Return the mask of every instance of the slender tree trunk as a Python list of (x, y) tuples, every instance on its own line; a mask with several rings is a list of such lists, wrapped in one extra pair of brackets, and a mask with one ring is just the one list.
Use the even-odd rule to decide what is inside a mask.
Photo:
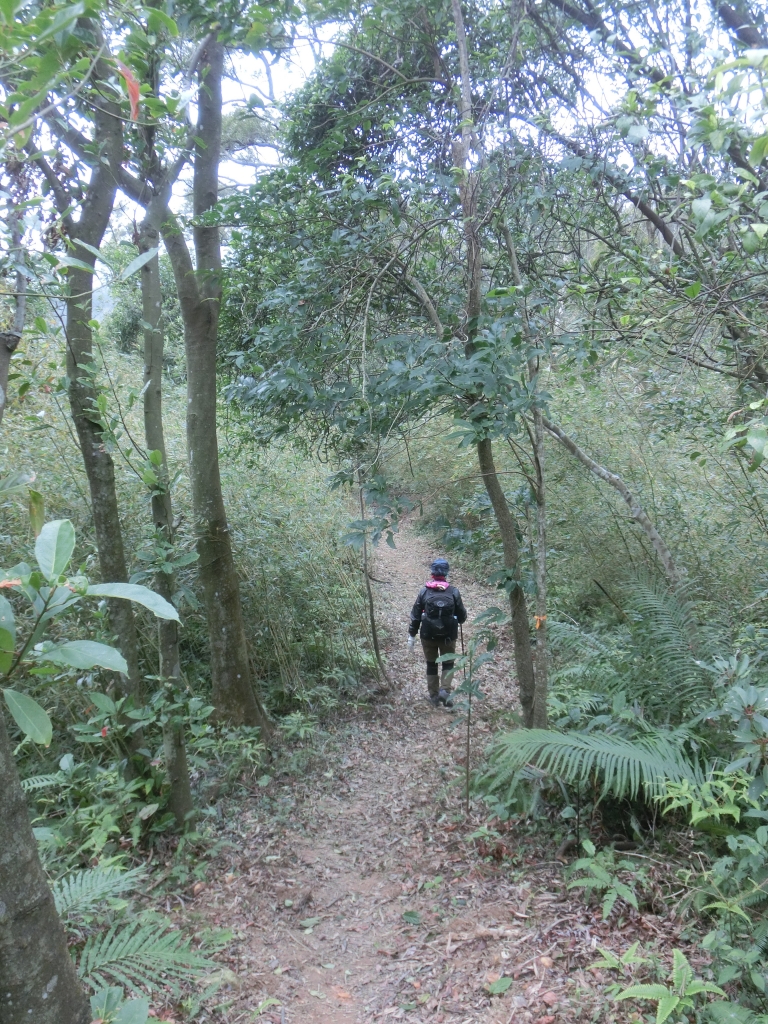
[(8, 1024), (89, 1024), (91, 1017), (88, 1001), (77, 977), (75, 967), (67, 948), (66, 937), (41, 865), (24, 795), (13, 759), (11, 747), (3, 718), (0, 712), (0, 1022)]
[[(87, 369), (93, 361), (93, 341), (91, 329), (94, 249), (98, 251), (111, 216), (116, 192), (116, 177), (123, 155), (122, 124), (119, 105), (110, 97), (109, 79), (114, 77), (114, 65), (105, 58), (98, 58), (91, 79), (95, 88), (103, 83), (103, 94), (94, 108), (94, 149), (97, 153), (83, 201), (70, 195), (40, 154), (36, 159), (48, 182), (76, 257), (83, 266), (68, 268), (69, 296), (66, 303), (66, 357), (70, 407), (89, 483), (93, 519), (102, 577), (107, 582), (124, 582), (128, 579), (115, 483), (114, 465), (105, 444), (94, 408), (95, 390)], [(128, 664), (128, 677), (123, 679), (122, 690), (140, 699), (141, 683), (138, 662), (137, 637), (131, 602), (113, 599), (108, 602), (111, 629), (117, 634), (119, 647)], [(100, 40), (98, 25), (83, 18), (85, 28)], [(72, 219), (70, 209), (75, 202), (81, 207), (78, 221)]]
[[(533, 429), (530, 434), (536, 478), (536, 543), (534, 557), (534, 574), (536, 585), (536, 605), (535, 690), (532, 723), (533, 728), (547, 728), (548, 670), (547, 603), (547, 534), (546, 495), (544, 465), (544, 435), (543, 414), (538, 404), (533, 404)], [(512, 276), (516, 286), (521, 289), (523, 285), (518, 263), (514, 241), (507, 225), (503, 224), (502, 228), (509, 258)], [(521, 293), (521, 317), (525, 339), (530, 354), (534, 347), (528, 314), (524, 298)], [(539, 373), (538, 359), (530, 355), (528, 361), (529, 381), (534, 384)]]
[[(161, 540), (171, 548), (174, 542), (172, 501), (162, 414), (162, 378), (164, 339), (161, 323), (162, 295), (158, 258), (156, 254), (141, 270), (141, 280), (144, 327), (144, 410), (145, 438), (148, 451), (160, 451), (161, 463), (155, 469), (160, 482), (152, 492), (151, 507), (154, 527)], [(183, 719), (173, 710), (163, 726), (164, 758), (170, 789), (170, 807), (179, 828), (185, 827), (194, 808), (187, 761)], [(172, 702), (180, 680), (179, 626), (176, 621), (158, 619), (160, 671)], [(142, 253), (158, 246), (160, 232), (152, 221), (154, 211), (151, 207), (140, 229), (138, 247)], [(166, 600), (171, 601), (175, 587), (175, 576), (159, 570), (155, 578), (155, 588)]]
[(548, 692), (547, 582), (547, 533), (546, 496), (544, 466), (544, 431), (540, 408), (536, 410), (532, 440), (537, 483), (536, 492), (536, 525), (537, 531), (534, 567), (536, 586), (536, 606), (535, 691), (532, 724), (533, 728), (547, 728), (548, 720), (547, 706)]
[[(389, 689), (391, 682), (382, 658), (378, 637), (378, 630), (376, 622), (374, 601), (369, 572), (367, 535), (364, 528), (363, 533), (363, 568), (366, 586), (371, 634), (374, 651), (382, 682), (380, 688), (385, 694)], [(363, 486), (362, 473), (358, 469), (358, 480), (359, 500), (362, 520), (366, 519), (366, 512)]]
[[(127, 582), (128, 578), (115, 481), (114, 463), (106, 447), (94, 411), (96, 392), (85, 368), (93, 361), (92, 331), (91, 327), (93, 272), (71, 267), (68, 277), (71, 297), (67, 299), (66, 334), (70, 409), (77, 433), (89, 485), (93, 518), (102, 579), (107, 582)], [(110, 625), (118, 638), (118, 645), (128, 664), (128, 676), (123, 678), (122, 690), (140, 700), (141, 680), (138, 662), (138, 641), (131, 602), (113, 599), (108, 602)], [(77, 259), (93, 265), (94, 256), (80, 248)], [(88, 243), (98, 248), (102, 235), (94, 241)]]
[(532, 727), (535, 695), (535, 683), (532, 648), (527, 607), (524, 593), (517, 578), (519, 571), (519, 548), (515, 521), (505, 496), (495, 467), (491, 441), (485, 438), (478, 443), (477, 448), (481, 472), (500, 530), (505, 568), (509, 571), (514, 580), (509, 595), (514, 645), (515, 662), (525, 727)]
[(598, 478), (606, 482), (618, 492), (627, 504), (633, 517), (643, 530), (654, 549), (670, 582), (675, 585), (681, 582), (683, 574), (676, 564), (671, 551), (661, 536), (650, 518), (629, 489), (621, 477), (597, 463), (588, 455), (559, 427), (543, 417), (542, 421), (547, 430), (573, 455)]
[(218, 172), (221, 142), (223, 45), (212, 37), (206, 44), (199, 67), (198, 120), (194, 159), (193, 203), (195, 219), (194, 238), (196, 269), (192, 263), (187, 245), (174, 218), (168, 213), (161, 230), (174, 271), (184, 323), (187, 370), (187, 441), (200, 577), (207, 611), (214, 702), (219, 716), (233, 723), (260, 726), (265, 735), (271, 734), (270, 722), (252, 685), (239, 586), (221, 486), (216, 425), (217, 405), (216, 369), (219, 309), (221, 294), (221, 271), (219, 227), (203, 223), (204, 216), (218, 201)]
[(1, 423), (7, 402), (7, 392), (11, 358), (18, 346), (23, 332), (26, 317), (27, 279), (23, 272), (24, 254), (22, 247), (22, 234), (19, 210), (11, 197), (8, 203), (8, 218), (10, 230), (12, 260), (16, 264), (14, 318), (11, 330), (0, 332), (0, 421)]
[[(465, 303), (466, 354), (469, 359), (475, 351), (473, 342), (481, 312), (482, 298), (482, 248), (479, 234), (477, 201), (480, 182), (479, 173), (471, 167), (469, 158), (472, 147), (480, 154), (481, 150), (473, 122), (472, 91), (466, 34), (460, 0), (450, 0), (456, 33), (460, 71), (460, 110), (461, 137), (453, 143), (453, 161), (455, 167), (461, 168), (464, 178), (460, 186), (467, 265), (467, 295)], [(535, 686), (533, 658), (526, 599), (520, 584), (516, 582), (510, 591), (510, 600), (516, 669), (524, 721), (528, 728), (532, 724)], [(495, 467), (491, 439), (485, 438), (477, 443), (478, 460), (486, 489), (490, 498), (501, 536), (505, 566), (517, 580), (519, 573), (519, 549), (514, 518), (508, 504)]]

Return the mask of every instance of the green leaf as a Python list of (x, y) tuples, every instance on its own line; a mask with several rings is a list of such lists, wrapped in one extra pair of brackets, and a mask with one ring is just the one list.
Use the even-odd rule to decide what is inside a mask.
[(660, 984), (642, 984), (631, 986), (619, 993), (616, 997), (617, 1001), (631, 998), (636, 999), (644, 999), (659, 1000), (665, 998), (671, 994), (669, 989), (665, 986)]
[(35, 544), (35, 553), (39, 567), (46, 578), (50, 581), (57, 579), (64, 571), (69, 563), (75, 546), (75, 530), (70, 520), (58, 520), (44, 524)]
[(9, 601), (4, 596), (0, 595), (0, 628), (6, 631), (11, 637), (15, 645), (15, 622), (13, 609)]
[(31, 527), (35, 537), (39, 536), (45, 522), (44, 509), (44, 500), (42, 494), (36, 490), (30, 489), (28, 493), (28, 508)]
[(76, 239), (74, 243), (76, 248), (83, 248), (91, 253), (107, 266), (111, 266), (109, 261), (102, 253), (99, 249), (80, 239)]
[(670, 1016), (680, 1002), (679, 996), (673, 994), (669, 994), (659, 1000), (657, 1009), (656, 1024), (663, 1024)]
[(703, 220), (706, 215), (710, 211), (712, 203), (709, 196), (705, 196), (692, 201), (692, 211), (693, 215), (696, 220)]
[(106, 1018), (112, 1014), (118, 1009), (124, 998), (124, 992), (123, 988), (117, 986), (104, 988), (91, 997), (90, 1001), (92, 1014), (95, 1018), (100, 1019)]
[(8, 630), (0, 628), (0, 672), (7, 673), (10, 669), (13, 661), (14, 645), (14, 639)]
[(598, 951), (602, 956), (602, 960), (597, 961), (590, 965), (588, 969), (606, 967), (612, 969), (619, 969), (624, 961), (618, 959), (611, 951), (599, 946)]
[(757, 234), (753, 231), (749, 229), (742, 237), (742, 243), (748, 255), (754, 255), (760, 247), (760, 240)]
[(107, 583), (88, 586), (87, 596), (92, 596), (125, 599), (144, 606), (157, 617), (162, 619), (180, 621), (178, 613), (170, 603), (150, 589), (141, 585), (122, 583)]
[(712, 983), (706, 982), (700, 979), (694, 979), (687, 987), (685, 991), (686, 996), (691, 996), (703, 993), (710, 993), (719, 995), (724, 997), (726, 995), (724, 991), (716, 985)]
[(90, 693), (90, 698), (93, 703), (98, 709), (106, 714), (113, 715), (117, 713), (117, 707), (114, 701), (108, 695), (97, 692)]
[(619, 894), (616, 889), (611, 889), (605, 895), (602, 906), (602, 914), (603, 920), (607, 920), (613, 909)]
[(618, 880), (614, 882), (616, 893), (637, 910), (638, 906), (637, 898), (633, 890), (628, 886)]
[(404, 921), (409, 924), (414, 925), (420, 924), (421, 920), (420, 915), (415, 911), (405, 911), (402, 915)]
[(678, 949), (673, 950), (673, 959), (672, 982), (677, 991), (684, 994), (693, 977), (693, 972), (687, 959), (683, 953)]
[(35, 480), (35, 474), (24, 471), (18, 471), (8, 475), (0, 480), (0, 496), (4, 497), (19, 493)]
[(768, 134), (765, 134), (754, 141), (750, 149), (748, 157), (749, 162), (755, 167), (759, 166), (768, 151)]
[(691, 299), (695, 299), (701, 291), (701, 282), (697, 281), (688, 286), (684, 290), (685, 295)]
[(300, 921), (300, 927), (307, 929), (311, 929), (320, 923), (321, 917), (311, 917)]
[(118, 283), (123, 282), (139, 270), (156, 256), (158, 252), (158, 248), (154, 247), (141, 254), (129, 263), (120, 274), (117, 279)]
[(509, 989), (513, 982), (513, 978), (503, 976), (486, 986), (486, 991), (491, 995), (502, 995)]
[(149, 1017), (149, 1000), (145, 998), (132, 999), (122, 1004), (116, 1016), (114, 1017), (113, 1024), (146, 1024)]
[(38, 653), (36, 658), (40, 661), (52, 663), (84, 670), (98, 666), (127, 675), (128, 667), (125, 659), (119, 651), (110, 646), (92, 641), (69, 641)]
[(169, 33), (171, 37), (177, 37), (179, 34), (178, 26), (174, 20), (164, 12), (156, 8), (145, 8), (145, 13), (147, 17), (147, 24), (150, 32), (158, 32), (160, 28), (165, 28)]
[(48, 714), (37, 702), (27, 695), (11, 689), (4, 689), (3, 692), (6, 704), (13, 719), (25, 735), (35, 742), (45, 746), (49, 746), (52, 738), (52, 725)]
[(72, 268), (82, 270), (90, 274), (94, 273), (94, 268), (89, 264), (81, 260), (74, 257), (64, 255), (59, 257), (59, 264), (68, 268)]
[(35, 41), (38, 46), (43, 41), (51, 36), (63, 31), (85, 12), (85, 3), (79, 2), (60, 9), (47, 28), (40, 32), (36, 37)]

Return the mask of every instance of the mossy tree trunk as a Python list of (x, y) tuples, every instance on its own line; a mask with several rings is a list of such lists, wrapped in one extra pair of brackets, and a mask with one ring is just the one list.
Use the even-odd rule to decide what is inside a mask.
[(183, 320), (187, 368), (187, 447), (199, 560), (199, 575), (206, 605), (214, 702), (219, 716), (235, 724), (260, 726), (265, 735), (271, 732), (269, 720), (252, 685), (239, 586), (221, 485), (217, 436), (217, 395), (216, 376), (218, 325), (221, 294), (221, 264), (219, 227), (205, 222), (205, 216), (218, 201), (218, 172), (221, 147), (223, 44), (211, 37), (202, 52), (198, 73), (198, 118), (194, 155), (193, 197), (195, 266), (176, 219), (168, 212), (162, 224), (162, 233), (175, 276)]
[[(159, 452), (160, 460), (152, 465), (159, 482), (152, 490), (151, 503), (152, 518), (158, 541), (171, 549), (174, 543), (173, 509), (163, 423), (162, 382), (164, 339), (162, 324), (162, 292), (158, 257), (157, 252), (141, 269), (141, 285), (144, 326), (144, 392), (143, 407), (146, 445), (149, 452)], [(166, 712), (163, 728), (164, 761), (170, 789), (170, 808), (179, 827), (184, 827), (194, 810), (186, 751), (183, 720), (176, 711)], [(158, 619), (159, 658), (160, 674), (172, 705), (180, 683), (179, 624), (173, 620)], [(151, 204), (147, 215), (140, 228), (138, 246), (141, 253), (158, 248), (159, 232), (154, 222), (157, 215)], [(155, 589), (170, 603), (175, 589), (175, 575), (161, 570), (155, 574)]]
[[(95, 61), (91, 82), (99, 100), (93, 104), (93, 139), (90, 143), (73, 130), (65, 129), (61, 138), (92, 169), (84, 197), (80, 198), (80, 181), (76, 178), (72, 192), (39, 153), (34, 158), (49, 185), (78, 265), (67, 270), (69, 296), (66, 301), (66, 362), (70, 410), (77, 434), (89, 486), (93, 521), (102, 579), (108, 582), (126, 582), (128, 577), (115, 481), (115, 471), (95, 405), (97, 391), (89, 369), (93, 363), (92, 297), (95, 261), (112, 213), (117, 188), (116, 179), (123, 153), (121, 109), (113, 91), (114, 67), (105, 57)], [(128, 676), (122, 680), (122, 691), (140, 697), (141, 689), (136, 628), (131, 602), (113, 599), (108, 601), (110, 626), (118, 638), (118, 645), (128, 665)], [(103, 42), (96, 25), (84, 18), (86, 30), (95, 34), (96, 42)], [(71, 216), (73, 207), (80, 207), (77, 221)], [(53, 130), (62, 127), (54, 120)]]

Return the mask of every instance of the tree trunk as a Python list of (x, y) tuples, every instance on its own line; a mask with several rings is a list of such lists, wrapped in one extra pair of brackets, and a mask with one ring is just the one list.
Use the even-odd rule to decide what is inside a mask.
[(491, 440), (485, 439), (478, 442), (477, 449), (481, 473), (500, 529), (505, 567), (514, 581), (509, 594), (514, 644), (515, 662), (525, 727), (531, 727), (533, 722), (535, 684), (532, 649), (526, 599), (518, 579), (519, 567), (519, 549), (515, 521), (501, 486), (494, 462)]
[[(77, 433), (89, 485), (93, 518), (102, 579), (106, 582), (127, 582), (128, 578), (115, 482), (114, 463), (106, 447), (94, 409), (96, 392), (84, 368), (93, 361), (91, 321), (93, 272), (71, 267), (68, 276), (71, 297), (67, 299), (66, 331), (70, 410)], [(118, 638), (118, 645), (128, 664), (128, 678), (123, 677), (122, 690), (139, 701), (141, 696), (141, 679), (139, 670), (137, 635), (131, 602), (112, 598), (108, 602), (110, 626)], [(84, 263), (94, 264), (94, 257), (80, 247), (76, 257)], [(96, 237), (89, 232), (88, 243), (98, 248), (103, 232)]]
[[(547, 592), (546, 501), (544, 466), (544, 435), (543, 414), (537, 403), (533, 406), (533, 430), (529, 431), (536, 477), (536, 543), (533, 562), (536, 587), (536, 605), (535, 690), (532, 723), (532, 727), (546, 729), (548, 722), (547, 704), (548, 696)], [(536, 382), (539, 371), (538, 358), (530, 355), (534, 348), (530, 324), (524, 297), (521, 292), (521, 318), (525, 340), (529, 350), (528, 369), (530, 383)], [(513, 279), (517, 287), (522, 289), (523, 283), (519, 268), (514, 241), (508, 226), (504, 222), (502, 229), (507, 249)]]
[[(148, 451), (159, 451), (161, 456), (160, 465), (154, 467), (160, 485), (152, 489), (151, 505), (154, 528), (162, 541), (170, 547), (174, 544), (172, 501), (162, 415), (162, 374), (164, 341), (161, 323), (162, 295), (158, 256), (156, 255), (141, 269), (141, 281), (144, 327), (144, 409), (145, 439)], [(176, 711), (169, 711), (163, 726), (164, 759), (170, 790), (170, 807), (178, 826), (182, 828), (187, 824), (194, 809), (187, 760), (183, 720)], [(172, 704), (176, 703), (175, 694), (180, 684), (179, 627), (177, 621), (158, 619), (160, 673)], [(138, 247), (142, 253), (158, 246), (159, 232), (153, 221), (153, 210), (151, 206), (139, 232)], [(166, 600), (171, 601), (175, 587), (175, 576), (159, 570), (155, 578), (155, 588)]]
[[(481, 150), (473, 122), (472, 91), (466, 34), (460, 0), (450, 0), (456, 33), (460, 70), (460, 109), (461, 138), (453, 143), (453, 162), (465, 175), (460, 187), (467, 266), (467, 294), (465, 304), (466, 356), (471, 357), (475, 350), (473, 342), (481, 312), (482, 296), (482, 249), (479, 235), (477, 202), (480, 180), (478, 172), (471, 169), (469, 162), (470, 149)], [(519, 582), (515, 582), (510, 592), (510, 600), (516, 669), (524, 722), (527, 727), (532, 726), (535, 688), (534, 668), (526, 599)], [(479, 465), (500, 531), (505, 566), (517, 581), (519, 575), (519, 550), (514, 519), (501, 486), (495, 466), (490, 438), (484, 438), (477, 443)]]
[(537, 532), (534, 568), (536, 587), (536, 606), (535, 691), (532, 724), (533, 728), (546, 729), (548, 724), (547, 702), (548, 698), (547, 585), (547, 538), (546, 497), (544, 467), (544, 432), (541, 411), (536, 409), (532, 436), (537, 485), (536, 490), (536, 520)]
[(168, 212), (161, 228), (174, 271), (184, 324), (187, 371), (187, 445), (199, 563), (199, 575), (203, 588), (210, 644), (213, 696), (218, 715), (229, 722), (261, 727), (264, 736), (271, 734), (270, 722), (252, 685), (238, 579), (235, 567), (221, 486), (216, 425), (217, 403), (216, 370), (219, 308), (221, 293), (221, 272), (219, 227), (203, 224), (201, 219), (218, 201), (218, 171), (221, 141), (223, 45), (213, 37), (207, 42), (199, 64), (198, 119), (194, 158), (193, 202), (195, 219), (194, 243), (197, 260), (194, 268), (185, 241), (174, 218)]
[(11, 249), (12, 259), (17, 268), (15, 276), (14, 317), (12, 328), (8, 331), (0, 332), (0, 421), (1, 423), (7, 402), (7, 392), (11, 358), (21, 340), (26, 318), (27, 279), (22, 270), (24, 262), (24, 253), (22, 247), (22, 233), (20, 221), (20, 213), (13, 199), (9, 198), (8, 222), (10, 231)]
[(91, 1015), (87, 998), (78, 980), (74, 964), (67, 950), (66, 936), (40, 863), (24, 794), (21, 787), (3, 717), (0, 712), (0, 1021), (8, 1024), (90, 1024)]
[(633, 517), (643, 530), (657, 554), (667, 576), (673, 585), (680, 584), (683, 574), (676, 564), (673, 555), (648, 515), (631, 492), (621, 477), (597, 463), (589, 456), (561, 429), (546, 418), (542, 417), (543, 426), (572, 454), (597, 477), (605, 481), (619, 493), (627, 504)]
[[(111, 90), (105, 85), (102, 98), (94, 107), (93, 150), (99, 154), (94, 160), (84, 200), (71, 196), (40, 154), (35, 158), (50, 186), (76, 258), (88, 267), (69, 267), (67, 274), (69, 296), (66, 301), (66, 359), (70, 409), (78, 437), (90, 489), (92, 512), (102, 578), (108, 582), (126, 582), (127, 573), (115, 483), (114, 465), (105, 444), (94, 406), (96, 393), (87, 369), (93, 360), (92, 330), (91, 326), (94, 253), (100, 246), (111, 216), (116, 192), (116, 178), (123, 155), (122, 124), (119, 105), (110, 98)], [(127, 678), (123, 677), (122, 690), (140, 699), (141, 682), (138, 664), (137, 637), (131, 602), (113, 599), (108, 601), (110, 624), (129, 669)], [(114, 77), (114, 66), (101, 56), (95, 63), (92, 78), (93, 87)], [(84, 18), (88, 29), (101, 41), (98, 26)], [(70, 209), (75, 203), (81, 208), (78, 221), (72, 219)]]
[[(369, 572), (367, 533), (363, 526), (363, 569), (367, 593), (370, 628), (374, 652), (381, 678), (379, 693), (387, 693), (391, 682), (382, 658), (378, 637), (378, 630), (376, 622), (374, 601)], [(366, 515), (365, 500), (363, 490), (363, 483), (362, 472), (358, 469), (358, 484), (361, 519), (365, 522)]]

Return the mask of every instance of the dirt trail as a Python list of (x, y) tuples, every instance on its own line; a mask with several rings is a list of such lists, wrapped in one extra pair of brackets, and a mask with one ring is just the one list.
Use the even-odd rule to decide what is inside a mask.
[[(463, 818), (464, 732), (449, 713), (432, 709), (426, 700), (423, 660), (408, 655), (405, 644), (409, 609), (434, 553), (416, 532), (404, 530), (394, 551), (382, 546), (374, 567), (380, 614), (387, 630), (386, 652), (396, 689), (390, 701), (338, 726), (344, 747), (329, 772), (284, 787), (285, 812), (282, 825), (245, 806), (236, 829), (236, 849), (225, 855), (231, 872), (198, 895), (192, 907), (197, 920), (235, 929), (227, 960), (240, 981), (232, 987), (226, 1022), (259, 1020), (295, 1024), (352, 1024), (405, 1019), (416, 1024), (449, 1021), (464, 1024), (573, 1021), (588, 1013), (586, 991), (596, 980), (580, 968), (593, 960), (600, 928), (591, 917), (574, 918), (572, 898), (563, 904), (562, 868), (527, 845), (519, 850), (512, 832), (484, 843), (467, 838), (487, 817), (478, 806), (475, 820)], [(478, 753), (487, 739), (495, 709), (510, 705), (509, 643), (502, 635), (498, 660), (488, 671), (474, 736)], [(451, 578), (461, 588), (471, 619), (498, 600), (498, 594), (463, 577), (459, 569)], [(507, 993), (491, 997), (485, 989), (501, 976), (513, 979)]]

